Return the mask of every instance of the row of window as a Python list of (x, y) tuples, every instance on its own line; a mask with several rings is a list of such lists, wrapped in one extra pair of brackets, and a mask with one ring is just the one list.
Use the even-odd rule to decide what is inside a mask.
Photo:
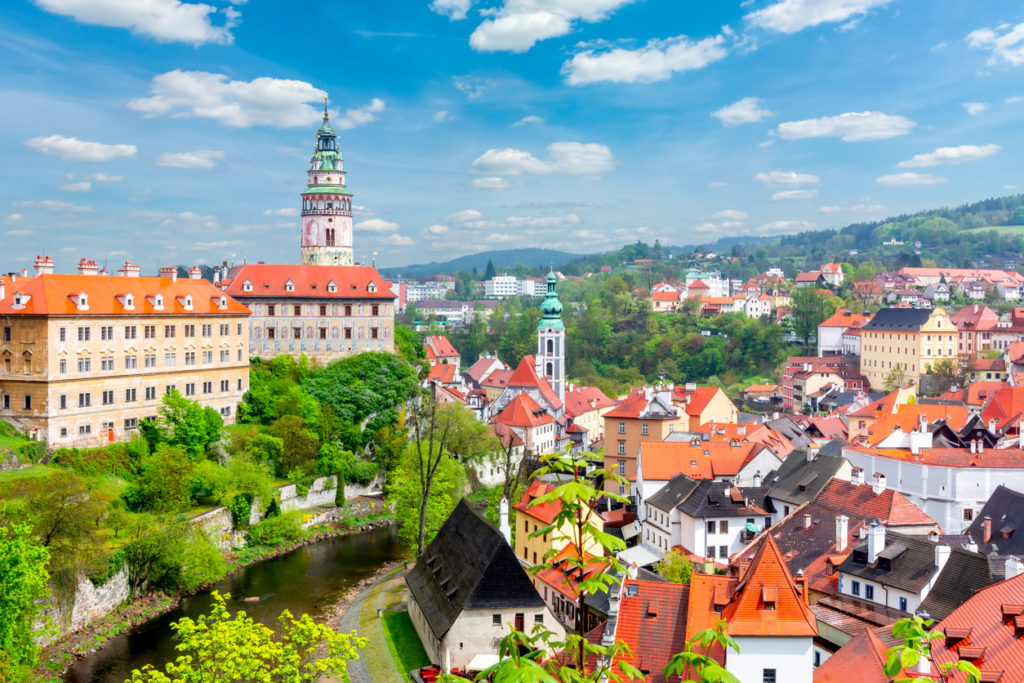
[[(253, 305), (254, 313), (265, 313), (266, 317), (285, 316), (291, 316), (296, 317), (317, 315), (321, 317), (344, 315), (346, 317), (353, 317), (353, 304), (285, 304), (279, 305), (275, 304)], [(381, 304), (369, 304), (369, 316), (381, 316)], [(361, 316), (366, 315), (367, 305), (358, 304), (357, 315)], [(390, 306), (384, 306), (384, 315), (390, 315)]]
[[(266, 327), (266, 339), (284, 339), (288, 338), (299, 339), (328, 339), (328, 327), (313, 328), (311, 325), (305, 328), (305, 335), (302, 327), (290, 327), (282, 326), (279, 330), (275, 327)], [(365, 328), (360, 327), (355, 334), (352, 327), (341, 328), (334, 326), (330, 331), (330, 338), (336, 339), (340, 337), (346, 339), (353, 339), (355, 335), (360, 339), (365, 338)], [(369, 327), (369, 338), (374, 339), (391, 337), (391, 330), (388, 325), (383, 328)], [(258, 327), (253, 330), (253, 337), (259, 340), (263, 335), (263, 329)]]
[[(92, 359), (88, 357), (78, 357), (76, 361), (78, 373), (90, 373), (92, 368)], [(100, 371), (112, 371), (116, 369), (115, 358), (111, 356), (101, 356), (100, 361)], [(133, 354), (123, 356), (123, 370), (129, 370), (138, 369), (138, 356)], [(157, 368), (157, 353), (145, 353), (143, 357), (144, 368)], [(164, 357), (164, 368), (176, 367), (178, 356), (176, 352), (165, 352)], [(195, 351), (184, 352), (184, 366), (196, 366), (197, 356)], [(202, 365), (210, 365), (214, 363), (214, 351), (210, 350), (201, 351)], [(223, 348), (219, 353), (219, 363), (231, 362), (231, 351)], [(61, 358), (58, 363), (59, 375), (67, 374), (67, 359)], [(243, 351), (239, 348), (236, 352), (236, 358), (240, 363), (243, 359)]]
[[(127, 325), (121, 328), (125, 340), (137, 340), (140, 326), (143, 339), (156, 339), (159, 325)], [(182, 325), (183, 336), (187, 338), (194, 338), (198, 329), (202, 337), (209, 338), (214, 336), (214, 324), (210, 323), (197, 325), (189, 322)], [(91, 341), (93, 328), (89, 326), (77, 326), (76, 331), (77, 342), (86, 342)], [(113, 341), (115, 337), (115, 327), (110, 325), (99, 326), (99, 340), (104, 341)], [(163, 337), (167, 339), (176, 338), (177, 334), (178, 324), (163, 324)], [(220, 337), (230, 336), (230, 323), (221, 323), (216, 326)], [(67, 327), (59, 327), (58, 336), (60, 342), (67, 342)], [(4, 327), (4, 341), (10, 341), (10, 327)], [(243, 323), (236, 323), (236, 334), (242, 335)]]
[[(138, 429), (138, 418), (133, 417), (123, 419), (124, 431), (132, 431)], [(81, 424), (77, 426), (77, 431), (80, 436), (90, 435), (92, 431), (90, 424)], [(112, 432), (114, 428), (114, 423), (109, 421), (104, 421), (101, 425), (101, 432)], [(224, 406), (219, 411), (220, 415), (228, 418), (231, 414), (231, 406)], [(67, 437), (69, 433), (69, 428), (65, 426), (61, 426), (59, 432), (61, 437)], [(149, 416), (143, 419), (147, 421), (154, 421), (157, 416)]]
[[(92, 403), (92, 392), (82, 392), (77, 395), (77, 407), (82, 408), (90, 407)], [(102, 405), (113, 405), (115, 401), (115, 390), (103, 390), (101, 394)], [(137, 388), (126, 388), (124, 392), (124, 403), (132, 403), (138, 401)], [(157, 390), (156, 386), (144, 387), (144, 401), (157, 400)], [(206, 395), (214, 393), (214, 383), (210, 381), (201, 382), (202, 395)], [(69, 403), (67, 394), (59, 394), (58, 399), (58, 406), (60, 410), (67, 410)], [(185, 396), (196, 396), (196, 383), (192, 382), (184, 384)], [(230, 380), (224, 379), (219, 382), (219, 392), (231, 392)], [(25, 409), (31, 409), (31, 395), (25, 395)], [(170, 393), (177, 385), (165, 385), (165, 393)], [(237, 381), (237, 390), (242, 391), (242, 380), (240, 377)]]

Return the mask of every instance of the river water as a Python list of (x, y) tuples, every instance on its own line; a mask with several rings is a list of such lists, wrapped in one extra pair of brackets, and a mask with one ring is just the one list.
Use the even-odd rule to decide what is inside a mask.
[[(233, 610), (244, 609), (253, 619), (272, 625), (282, 610), (287, 609), (294, 615), (308, 613), (316, 619), (322, 618), (333, 603), (355, 584), (371, 575), (384, 564), (399, 559), (402, 553), (394, 526), (333, 538), (300, 548), (286, 554), (250, 565), (232, 574), (212, 588), (230, 594), (229, 607)], [(194, 618), (208, 612), (213, 599), (209, 591), (182, 599), (178, 607), (115, 638), (98, 651), (76, 662), (63, 677), (65, 682), (86, 683), (120, 683), (128, 678), (132, 670), (149, 663), (159, 668), (176, 657), (171, 623), (185, 616)], [(242, 598), (258, 595), (259, 603), (244, 603)]]

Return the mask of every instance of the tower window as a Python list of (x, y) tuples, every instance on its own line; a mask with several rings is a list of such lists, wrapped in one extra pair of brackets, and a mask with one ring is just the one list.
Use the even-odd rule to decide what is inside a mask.
[(547, 342), (547, 352), (549, 355), (554, 353), (554, 344), (552, 339), (548, 339)]

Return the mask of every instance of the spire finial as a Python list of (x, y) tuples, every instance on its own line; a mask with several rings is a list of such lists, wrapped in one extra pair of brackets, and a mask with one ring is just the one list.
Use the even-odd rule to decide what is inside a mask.
[(324, 109), (323, 118), (324, 122), (327, 122), (329, 117), (328, 112), (328, 97), (325, 93), (324, 98)]

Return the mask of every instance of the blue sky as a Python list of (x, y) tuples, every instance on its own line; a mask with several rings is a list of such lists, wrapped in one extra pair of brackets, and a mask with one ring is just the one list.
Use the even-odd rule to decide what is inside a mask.
[(318, 2), (135, 0), (10, 0), (0, 18), (1, 271), (30, 266), (35, 254), (51, 254), (63, 272), (84, 256), (116, 266), (128, 258), (150, 272), (160, 263), (216, 263), (238, 259), (297, 262), (299, 198), (325, 92), (341, 142), (355, 203), (355, 258), (387, 266), (441, 259), (487, 249), (538, 246), (583, 253), (611, 249), (636, 239), (686, 245), (737, 234), (770, 235), (815, 229), (1017, 192), (1024, 184), (1021, 156), (1024, 136), (1024, 3), (950, 0), (755, 0), (700, 3), (675, 0), (338, 0)]

